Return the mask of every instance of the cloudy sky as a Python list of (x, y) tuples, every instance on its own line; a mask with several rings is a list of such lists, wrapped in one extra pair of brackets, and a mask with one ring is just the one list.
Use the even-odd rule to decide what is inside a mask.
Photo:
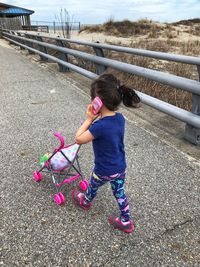
[(200, 0), (108, 0), (104, 1), (86, 0), (57, 0), (53, 1), (49, 0), (31, 0), (27, 1), (23, 0), (10, 0), (6, 1), (1, 1), (4, 3), (22, 7), (36, 11), (34, 15), (32, 15), (32, 20), (37, 21), (55, 21), (55, 16), (59, 16), (61, 8), (67, 10), (71, 18), (73, 17), (73, 21), (79, 21), (83, 24), (89, 24), (102, 23), (111, 18), (115, 20), (122, 20), (126, 19), (133, 20), (137, 20), (143, 18), (151, 19), (162, 22), (171, 22), (183, 19), (196, 18), (200, 17)]

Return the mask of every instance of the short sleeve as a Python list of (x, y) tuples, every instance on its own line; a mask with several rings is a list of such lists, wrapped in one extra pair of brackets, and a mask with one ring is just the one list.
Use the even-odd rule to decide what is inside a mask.
[(90, 133), (94, 136), (95, 139), (100, 137), (102, 133), (102, 126), (99, 120), (97, 121), (95, 121), (89, 128)]

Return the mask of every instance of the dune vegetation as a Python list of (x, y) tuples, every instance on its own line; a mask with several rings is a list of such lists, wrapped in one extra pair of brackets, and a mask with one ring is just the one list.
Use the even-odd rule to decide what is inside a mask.
[[(194, 56), (200, 56), (200, 19), (184, 20), (172, 23), (160, 23), (147, 19), (143, 19), (136, 21), (131, 21), (127, 20), (121, 21), (115, 21), (111, 19), (101, 25), (93, 25), (85, 26), (80, 30), (79, 37), (85, 34), (98, 33), (106, 35), (106, 43), (117, 45), (163, 52)], [(191, 110), (191, 102), (192, 95), (188, 92), (157, 83), (153, 81), (140, 77), (131, 74), (118, 72), (114, 70), (109, 69), (109, 71), (114, 73), (127, 84), (138, 90), (170, 103), (179, 107), (189, 110)], [(143, 67), (170, 73), (183, 77), (196, 80), (199, 80), (198, 74), (196, 66), (161, 60), (138, 56), (129, 55), (124, 53), (118, 53), (114, 51), (108, 51), (104, 51), (106, 57), (111, 58)], [(95, 66), (91, 63), (82, 61), (78, 63), (89, 70), (95, 71)], [(111, 36), (122, 37), (125, 39), (115, 39), (115, 41), (109, 41)], [(128, 45), (122, 41), (130, 37), (132, 38)], [(78, 48), (86, 52), (91, 48), (81, 47)]]

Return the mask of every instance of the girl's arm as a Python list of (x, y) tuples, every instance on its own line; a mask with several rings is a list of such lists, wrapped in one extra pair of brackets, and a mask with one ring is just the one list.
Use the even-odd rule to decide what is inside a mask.
[(86, 119), (78, 130), (75, 136), (75, 142), (78, 144), (85, 144), (93, 140), (94, 138), (94, 137), (90, 132), (88, 129), (92, 123), (98, 116), (99, 115), (94, 115), (92, 112), (92, 105), (89, 105), (87, 109), (87, 117)]

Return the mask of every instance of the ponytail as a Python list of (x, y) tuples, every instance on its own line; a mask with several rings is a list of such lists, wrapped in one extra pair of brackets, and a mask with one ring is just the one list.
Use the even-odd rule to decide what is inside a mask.
[(128, 107), (133, 107), (140, 102), (140, 98), (133, 89), (130, 88), (124, 85), (120, 85), (122, 86), (118, 86), (117, 89), (121, 97), (123, 104)]
[(140, 98), (139, 97), (134, 90), (124, 85), (120, 85), (120, 80), (119, 80), (112, 74), (105, 73), (100, 76), (92, 82), (91, 86), (91, 90), (90, 92), (92, 100), (97, 96), (99, 96), (106, 108), (113, 111), (117, 110), (117, 109), (122, 101), (124, 105), (128, 107), (138, 107), (138, 103), (140, 102)]

